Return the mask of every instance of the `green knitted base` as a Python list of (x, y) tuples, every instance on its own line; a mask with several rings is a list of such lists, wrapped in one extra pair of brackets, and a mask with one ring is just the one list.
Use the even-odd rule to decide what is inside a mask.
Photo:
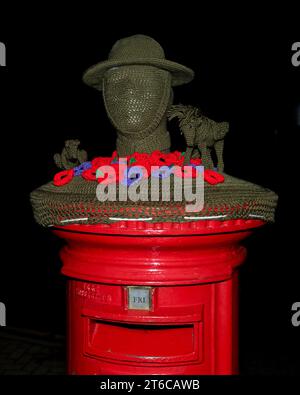
[(275, 193), (268, 189), (230, 176), (225, 174), (225, 182), (215, 185), (205, 184), (204, 197), (204, 208), (198, 213), (186, 213), (185, 206), (188, 202), (163, 201), (155, 202), (139, 202), (135, 203), (129, 200), (125, 202), (101, 202), (97, 200), (96, 193), (97, 182), (87, 181), (80, 177), (75, 177), (69, 184), (59, 187), (54, 186), (52, 182), (42, 186), (31, 193), (31, 201), (36, 221), (43, 226), (78, 224), (110, 223), (118, 219), (146, 219), (150, 222), (181, 222), (210, 219), (224, 220), (235, 219), (260, 219), (267, 222), (273, 222), (278, 197)]

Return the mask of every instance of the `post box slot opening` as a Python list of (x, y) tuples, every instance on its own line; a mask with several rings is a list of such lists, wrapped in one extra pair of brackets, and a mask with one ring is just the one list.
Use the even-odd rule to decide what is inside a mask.
[(144, 324), (112, 322), (89, 318), (88, 321), (88, 348), (87, 353), (95, 356), (106, 357), (128, 360), (145, 358), (145, 360), (149, 359), (149, 362), (162, 358), (167, 361), (168, 360), (187, 357), (195, 354), (196, 335), (195, 324)]

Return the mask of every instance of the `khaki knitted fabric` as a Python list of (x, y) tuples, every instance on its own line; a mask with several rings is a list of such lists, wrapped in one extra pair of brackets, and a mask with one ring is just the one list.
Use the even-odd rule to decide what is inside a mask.
[(103, 78), (107, 70), (121, 66), (132, 65), (150, 65), (166, 71), (170, 72), (172, 77), (172, 86), (178, 86), (190, 82), (194, 76), (194, 72), (187, 67), (172, 61), (166, 59), (164, 51), (160, 44), (155, 40), (148, 36), (140, 34), (126, 37), (119, 40), (114, 44), (108, 56), (108, 60), (99, 63), (89, 68), (83, 75), (83, 79), (86, 84), (99, 90), (103, 90)]
[(120, 156), (124, 156), (132, 154), (135, 152), (143, 152), (150, 153), (155, 150), (169, 151), (171, 143), (169, 134), (166, 128), (166, 113), (170, 104), (171, 94), (171, 73), (152, 66), (135, 65), (137, 66), (125, 66), (107, 71), (104, 77), (103, 86), (103, 94), (106, 110), (111, 122), (117, 130), (117, 151)]
[(80, 177), (76, 177), (67, 185), (60, 187), (56, 187), (51, 182), (35, 190), (31, 195), (31, 201), (36, 221), (43, 226), (67, 224), (70, 219), (72, 223), (86, 223), (91, 224), (112, 222), (112, 218), (152, 218), (151, 222), (171, 222), (175, 221), (182, 222), (191, 220), (195, 220), (195, 217), (209, 219), (209, 217), (221, 216), (220, 220), (244, 218), (260, 219), (269, 222), (273, 222), (277, 199), (277, 195), (270, 190), (225, 174), (225, 182), (215, 185), (205, 184), (204, 197), (204, 208), (198, 213), (185, 213), (185, 207), (186, 201), (178, 202), (173, 200), (169, 202), (141, 202), (134, 203), (129, 200), (125, 202), (101, 202), (97, 200), (96, 193), (97, 182), (87, 181)]
[(107, 61), (101, 62), (87, 70), (83, 77), (84, 82), (93, 87), (102, 91), (106, 110), (110, 120), (117, 131), (117, 151), (120, 156), (125, 156), (137, 152), (143, 152), (150, 153), (156, 150), (166, 152), (170, 151), (171, 142), (169, 133), (166, 127), (166, 113), (173, 100), (172, 87), (192, 81), (194, 74), (192, 70), (184, 66), (166, 59), (163, 49), (157, 41), (145, 35), (134, 35), (117, 41), (111, 49)]

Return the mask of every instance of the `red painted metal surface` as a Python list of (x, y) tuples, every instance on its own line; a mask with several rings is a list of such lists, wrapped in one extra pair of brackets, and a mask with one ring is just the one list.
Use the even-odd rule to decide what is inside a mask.
[[(61, 252), (63, 265), (62, 272), (70, 278), (68, 282), (68, 373), (76, 374), (233, 374), (238, 372), (237, 344), (238, 308), (238, 266), (245, 260), (246, 250), (239, 243), (264, 222), (256, 220), (238, 220), (234, 221), (208, 221), (184, 223), (152, 224), (137, 221), (116, 223), (111, 225), (73, 225), (55, 228), (54, 232), (68, 242)], [(147, 306), (133, 304), (143, 300), (144, 296), (138, 296), (141, 289), (147, 296)]]

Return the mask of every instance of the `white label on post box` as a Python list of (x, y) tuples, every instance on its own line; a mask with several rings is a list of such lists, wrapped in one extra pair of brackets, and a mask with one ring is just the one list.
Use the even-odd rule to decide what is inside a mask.
[(129, 286), (128, 288), (127, 286), (128, 292), (128, 309), (146, 310), (150, 310), (152, 305), (151, 300), (152, 296), (151, 287), (150, 287)]

